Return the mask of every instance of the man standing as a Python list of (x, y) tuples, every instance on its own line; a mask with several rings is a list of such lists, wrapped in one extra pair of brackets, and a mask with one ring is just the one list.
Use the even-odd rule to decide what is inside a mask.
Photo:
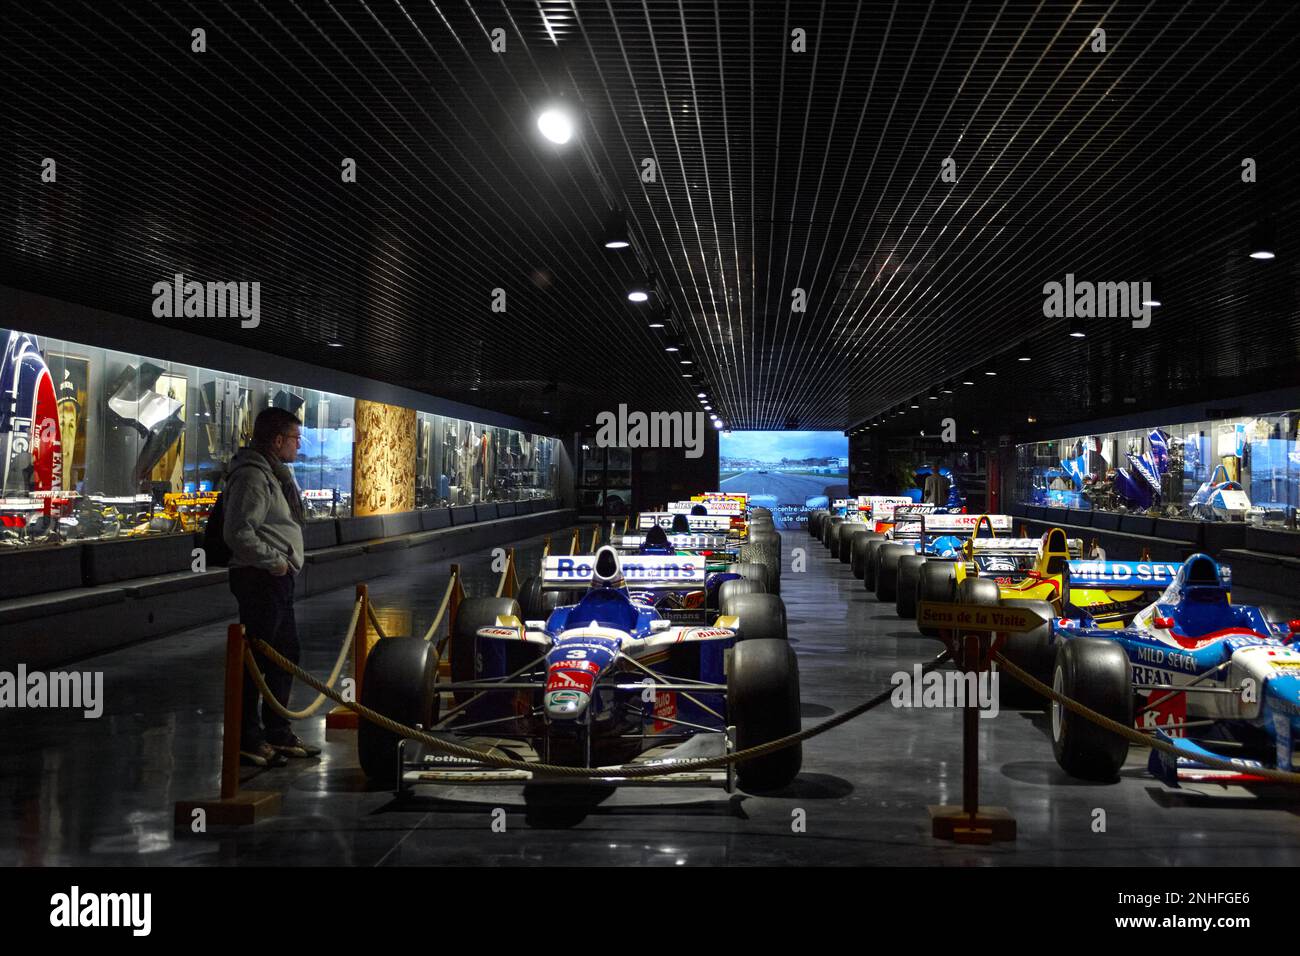
[[(294, 613), (294, 582), (304, 563), (302, 500), (288, 464), (296, 459), (300, 440), (301, 423), (291, 412), (275, 407), (262, 410), (253, 426), (253, 444), (233, 456), (225, 487), (223, 538), (231, 551), (229, 585), (239, 604), (240, 620), (249, 636), (262, 639), (295, 664), (299, 658), (299, 643)], [(262, 701), (260, 724), (258, 711), (259, 693), (250, 676), (244, 677), (241, 758), (256, 766), (282, 766), (289, 756), (306, 757), (319, 755), (321, 749), (296, 737), (288, 720), (275, 713), (267, 701)], [(253, 654), (269, 688), (281, 705), (287, 707), (294, 678), (257, 652)]]

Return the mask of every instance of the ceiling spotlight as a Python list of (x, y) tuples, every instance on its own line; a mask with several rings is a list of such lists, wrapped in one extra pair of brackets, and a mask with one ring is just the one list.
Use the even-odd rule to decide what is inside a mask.
[(628, 291), (627, 296), (628, 300), (635, 303), (641, 303), (649, 300), (649, 293), (645, 289), (637, 287)]
[(684, 373), (682, 376), (683, 378), (688, 379), (693, 378), (693, 375), (690, 373)]
[(335, 341), (331, 341), (326, 343), (327, 347), (334, 348), (340, 348), (344, 347), (342, 342)]
[(648, 325), (649, 328), (656, 329), (660, 329), (665, 327), (665, 323), (659, 320), (652, 320)]
[(570, 141), (574, 132), (574, 121), (570, 112), (565, 108), (558, 106), (552, 106), (542, 111), (539, 115), (537, 121), (538, 129), (546, 139), (558, 145), (563, 145)]
[(1149, 293), (1143, 297), (1140, 305), (1143, 307), (1159, 307), (1163, 304), (1161, 300), (1161, 290), (1163, 286), (1160, 275), (1156, 274), (1149, 281)]
[(716, 414), (710, 414), (710, 420), (715, 421), (717, 421), (719, 416)]
[(986, 370), (984, 373), (986, 376), (993, 377), (997, 376), (997, 371), (993, 370)]
[(671, 343), (664, 347), (665, 352), (674, 353), (679, 351), (678, 345)]
[(1032, 357), (1027, 354), (1022, 352), (1022, 354), (1018, 356), (1017, 360), (1021, 362), (1027, 362), (1032, 361)]
[(1083, 323), (1080, 319), (1076, 318), (1070, 320), (1069, 331), (1069, 336), (1075, 338), (1082, 338), (1086, 337), (1086, 332), (1083, 327)]
[(1275, 258), (1276, 236), (1275, 225), (1272, 218), (1259, 220), (1252, 229), (1249, 238), (1249, 258), (1260, 260), (1270, 260)]
[(706, 397), (706, 393), (702, 391), (697, 393), (697, 398), (701, 399), (705, 399)]
[(910, 408), (914, 409), (918, 409), (920, 407), (919, 404), (910, 404)]
[(607, 217), (604, 229), (603, 245), (606, 249), (615, 250), (627, 249), (630, 245), (630, 239), (625, 218), (620, 210), (615, 210)]
[(1026, 421), (1030, 424), (1033, 424), (1037, 422), (1037, 418), (1033, 416), (1028, 416)]
[(711, 412), (713, 409), (711, 405), (704, 405), (704, 410), (707, 411)]
[(932, 390), (930, 394), (927, 395), (928, 400), (938, 400), (938, 393)]
[(943, 386), (941, 390), (942, 394), (953, 394), (954, 390), (952, 380), (948, 380)]
[(961, 384), (964, 386), (972, 386), (976, 383), (972, 380), (963, 380)]
[(724, 428), (724, 422), (720, 420), (715, 420), (713, 423), (713, 427), (720, 430)]

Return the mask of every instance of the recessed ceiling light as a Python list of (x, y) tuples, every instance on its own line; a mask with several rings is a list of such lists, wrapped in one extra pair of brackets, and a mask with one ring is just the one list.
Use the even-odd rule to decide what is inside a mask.
[(679, 359), (679, 364), (684, 365), (689, 365), (693, 364), (693, 360), (687, 359)]
[(1026, 355), (1020, 355), (1017, 360), (1021, 362), (1028, 362), (1032, 360), (1030, 356)]
[(693, 375), (690, 373), (684, 373), (681, 377), (688, 379), (693, 378)]
[(920, 407), (919, 404), (912, 404), (911, 403), (910, 408), (914, 409), (918, 409)]
[(972, 386), (976, 383), (972, 380), (963, 380), (961, 384), (964, 386)]
[(653, 321), (648, 324), (648, 328), (657, 329), (664, 328), (666, 324), (660, 321)]
[(574, 130), (573, 116), (566, 110), (559, 107), (551, 107), (546, 109), (538, 116), (537, 125), (540, 132), (550, 141), (559, 145), (566, 144), (572, 138)]
[(710, 405), (704, 405), (704, 410), (707, 411), (712, 411), (712, 406)]
[(705, 399), (706, 397), (706, 393), (702, 391), (697, 393), (697, 398), (701, 399)]
[(340, 348), (344, 347), (342, 342), (332, 341), (325, 344), (329, 347), (334, 348)]
[(636, 289), (629, 292), (627, 296), (628, 300), (635, 303), (639, 303), (647, 301), (649, 297), (648, 293), (640, 289)]
[(678, 346), (674, 345), (667, 345), (664, 350), (667, 352), (673, 353), (679, 351)]
[(987, 376), (994, 377), (999, 373), (993, 370), (988, 370), (983, 373)]
[(1075, 338), (1082, 338), (1086, 337), (1086, 332), (1083, 327), (1081, 320), (1076, 318), (1071, 320), (1069, 328), (1069, 336)]

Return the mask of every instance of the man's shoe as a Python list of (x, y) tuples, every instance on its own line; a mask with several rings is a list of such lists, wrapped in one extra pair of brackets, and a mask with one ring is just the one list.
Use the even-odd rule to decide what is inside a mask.
[(264, 741), (259, 744), (242, 747), (240, 751), (241, 763), (265, 768), (282, 767), (287, 764), (287, 756)]
[(322, 752), (320, 747), (306, 742), (296, 735), (290, 733), (282, 736), (269, 738), (269, 746), (278, 753), (286, 757), (306, 758), (319, 756)]

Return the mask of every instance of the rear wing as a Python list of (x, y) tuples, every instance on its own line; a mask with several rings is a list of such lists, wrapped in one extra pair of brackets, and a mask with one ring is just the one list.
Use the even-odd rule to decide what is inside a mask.
[[(896, 509), (904, 507), (917, 507), (917, 503), (910, 498), (897, 496), (859, 496), (857, 500), (859, 510), (868, 512), (875, 520), (889, 520), (893, 518)], [(929, 510), (935, 506), (924, 506)]]
[[(1002, 555), (1018, 557), (1036, 557), (1043, 543), (1041, 538), (988, 538), (984, 539), (970, 539), (964, 544), (971, 547), (976, 555)], [(1071, 557), (1077, 559), (1082, 557), (1083, 541), (1077, 538), (1067, 540), (1067, 548)]]
[[(1137, 562), (1111, 561), (1069, 561), (1070, 586), (1075, 589), (1098, 588), (1108, 588), (1128, 590), (1164, 590), (1172, 583), (1182, 565), (1177, 563), (1141, 561)], [(1229, 581), (1228, 569), (1221, 566), (1225, 582)]]
[(707, 515), (714, 516), (738, 517), (744, 514), (744, 506), (741, 502), (734, 500), (711, 499), (706, 501), (669, 502), (668, 509), (668, 514), (685, 514), (689, 516), (694, 508), (701, 505), (705, 508)]
[[(626, 585), (642, 590), (660, 588), (701, 588), (705, 585), (706, 567), (703, 559), (694, 555), (678, 556), (628, 555), (619, 562)], [(590, 555), (578, 556), (551, 555), (544, 558), (542, 584), (543, 589), (572, 589), (590, 585), (592, 581), (595, 557)]]
[(649, 512), (640, 514), (638, 518), (638, 529), (647, 530), (657, 525), (667, 530), (671, 528), (676, 514), (685, 514), (692, 533), (725, 532), (730, 528), (730, 519), (722, 515), (689, 515), (689, 509), (684, 512)]
[[(722, 552), (735, 547), (725, 534), (702, 534), (669, 534), (667, 538), (670, 546), (678, 550)], [(637, 551), (644, 545), (645, 536), (628, 534), (614, 537), (611, 542), (617, 550)]]
[(928, 514), (923, 517), (924, 529), (927, 534), (934, 533), (943, 534), (965, 532), (977, 532), (980, 526), (987, 526), (994, 532), (1012, 531), (1013, 519), (1008, 515), (950, 514)]

